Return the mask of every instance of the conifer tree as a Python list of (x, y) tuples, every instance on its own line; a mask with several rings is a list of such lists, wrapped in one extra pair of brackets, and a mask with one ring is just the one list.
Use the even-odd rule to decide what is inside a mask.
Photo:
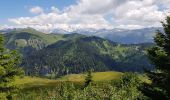
[(167, 16), (165, 22), (162, 22), (163, 30), (163, 31), (158, 30), (155, 37), (154, 36), (154, 40), (156, 44), (155, 46), (149, 49), (148, 50), (149, 59), (152, 61), (155, 66), (156, 69), (153, 71), (148, 71), (147, 74), (150, 79), (151, 79), (152, 83), (151, 85), (146, 88), (145, 89), (145, 93), (153, 99), (159, 99), (161, 100), (170, 99), (170, 16)]
[(92, 71), (90, 70), (88, 70), (87, 75), (85, 79), (85, 87), (87, 87), (92, 81)]
[(2, 97), (10, 99), (11, 98), (11, 94), (16, 91), (17, 88), (15, 84), (14, 86), (14, 81), (16, 76), (19, 76), (23, 74), (23, 72), (20, 67), (17, 66), (20, 64), (20, 55), (15, 51), (14, 50), (12, 51), (7, 50), (3, 45), (3, 37), (4, 36), (0, 35), (0, 99), (2, 99)]

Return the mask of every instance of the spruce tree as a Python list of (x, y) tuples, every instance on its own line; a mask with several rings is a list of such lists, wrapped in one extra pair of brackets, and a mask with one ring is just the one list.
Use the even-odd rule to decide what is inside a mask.
[(154, 40), (156, 44), (155, 46), (149, 49), (148, 50), (148, 54), (149, 58), (153, 63), (155, 66), (155, 70), (153, 71), (148, 71), (147, 74), (149, 78), (150, 78), (152, 82), (151, 85), (147, 86), (144, 91), (145, 91), (145, 93), (153, 99), (159, 99), (161, 100), (170, 99), (170, 16), (167, 16), (165, 22), (162, 22), (163, 30), (163, 31), (158, 30), (155, 37), (154, 36)]
[(13, 92), (15, 92), (17, 90), (17, 86), (15, 84), (14, 86), (14, 81), (16, 76), (19, 76), (23, 74), (23, 72), (20, 67), (17, 66), (20, 64), (20, 55), (15, 51), (14, 50), (12, 51), (7, 50), (3, 45), (3, 37), (0, 33), (0, 99), (2, 99), (2, 97), (10, 99)]
[(88, 70), (87, 75), (85, 79), (85, 87), (87, 87), (92, 81), (92, 71), (90, 70)]

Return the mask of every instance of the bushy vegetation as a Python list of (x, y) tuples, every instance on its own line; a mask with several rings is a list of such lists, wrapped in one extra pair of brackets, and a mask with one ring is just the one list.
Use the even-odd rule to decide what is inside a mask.
[(102, 99), (109, 100), (131, 100), (142, 99), (146, 99), (146, 98), (138, 89), (138, 88), (142, 82), (139, 78), (138, 75), (139, 74), (130, 73), (126, 73), (118, 80), (109, 81), (97, 82), (91, 82), (88, 86), (84, 88), (84, 84), (80, 83), (64, 82), (59, 83), (54, 87), (49, 88), (49, 87), (32, 88), (24, 90), (24, 88), (16, 97), (15, 96), (16, 100), (104, 100)]

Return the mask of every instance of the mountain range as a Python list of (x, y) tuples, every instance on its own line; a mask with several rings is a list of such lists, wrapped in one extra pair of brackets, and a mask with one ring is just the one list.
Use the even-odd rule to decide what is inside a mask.
[(73, 73), (78, 73), (85, 72), (91, 69), (95, 71), (107, 71), (114, 70), (124, 72), (130, 71), (137, 72), (143, 72), (144, 68), (148, 69), (152, 69), (154, 67), (150, 63), (146, 55), (146, 51), (145, 50), (149, 47), (155, 45), (151, 43), (129, 44), (123, 44), (106, 39), (95, 36), (79, 34), (75, 33), (69, 34), (47, 34), (43, 33), (31, 28), (27, 28), (25, 29), (18, 29), (10, 31), (3, 34), (5, 38), (5, 44), (8, 49), (18, 49), (23, 56), (23, 60), (21, 65), (25, 70), (26, 74), (31, 75), (37, 75), (46, 76), (51, 75), (58, 76)]
[[(76, 33), (85, 35), (90, 36), (95, 36), (110, 40), (114, 42), (116, 42), (124, 44), (130, 44), (147, 43), (153, 43), (153, 38), (156, 32), (156, 30), (162, 30), (162, 28), (160, 27), (149, 27), (151, 28), (135, 29), (132, 30), (128, 29), (121, 29), (117, 28), (113, 29), (97, 29), (99, 30), (93, 29), (77, 29), (73, 31), (71, 31), (60, 29), (54, 29), (48, 33), (49, 35), (49, 33), (54, 34), (69, 34)], [(4, 29), (0, 30), (1, 33), (8, 33), (15, 30), (23, 30), (21, 29), (23, 28), (19, 29), (15, 28), (17, 29)], [(30, 27), (29, 29), (31, 29)]]
[(58, 29), (53, 31), (52, 33), (56, 34), (59, 33), (69, 34), (72, 33), (77, 33), (90, 36), (95, 36), (103, 38), (110, 40), (114, 42), (117, 42), (125, 44), (130, 44), (147, 43), (153, 43), (153, 38), (155, 34), (156, 30), (162, 30), (162, 28), (160, 27), (149, 27), (151, 28), (136, 29), (132, 30), (124, 29), (109, 29), (111, 30), (105, 29), (101, 29), (97, 30), (93, 29), (79, 29), (72, 32), (68, 32), (64, 30), (60, 30)]

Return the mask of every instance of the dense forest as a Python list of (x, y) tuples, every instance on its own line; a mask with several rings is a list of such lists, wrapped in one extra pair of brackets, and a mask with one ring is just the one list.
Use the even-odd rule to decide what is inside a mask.
[(5, 44), (7, 48), (12, 49), (18, 49), (23, 56), (23, 58), (21, 66), (24, 68), (27, 75), (33, 75), (44, 76), (57, 77), (63, 75), (74, 73), (78, 73), (85, 72), (91, 69), (94, 71), (108, 71), (112, 70), (124, 72), (130, 71), (133, 72), (143, 72), (144, 69), (152, 69), (153, 65), (149, 61), (146, 55), (145, 50), (149, 47), (155, 45), (151, 43), (135, 44), (122, 44), (114, 42), (94, 36), (87, 36), (75, 33), (71, 34), (45, 34), (35, 30), (31, 28), (26, 29), (15, 30), (8, 33), (4, 34), (6, 39)]
[(148, 69), (152, 69), (152, 65), (150, 64), (145, 51), (144, 51), (146, 48), (145, 44), (133, 45), (125, 45), (112, 42), (101, 38), (95, 37), (84, 37), (82, 38), (78, 37), (80, 38), (76, 38), (66, 41), (60, 41), (56, 43), (50, 45), (38, 51), (32, 53), (24, 59), (23, 64), (23, 66), (27, 69), (26, 73), (33, 74), (37, 73), (33, 71), (37, 71), (38, 76), (39, 75), (52, 74), (61, 75), (73, 73), (79, 73), (88, 71), (89, 69), (93, 69), (93, 71), (107, 71), (112, 70), (124, 72), (130, 71), (135, 72), (142, 72), (145, 68)]

